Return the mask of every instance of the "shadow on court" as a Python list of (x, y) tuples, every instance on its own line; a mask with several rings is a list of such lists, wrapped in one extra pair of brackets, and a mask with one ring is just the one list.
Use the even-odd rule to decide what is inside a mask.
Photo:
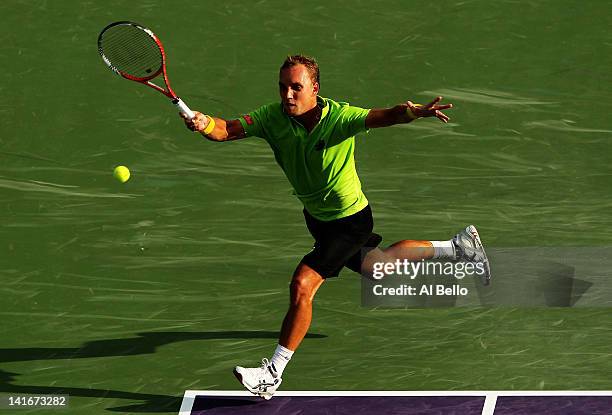
[[(129, 356), (155, 353), (158, 347), (182, 341), (232, 339), (278, 339), (279, 333), (275, 331), (209, 331), (207, 332), (155, 332), (137, 333), (138, 337), (123, 339), (98, 340), (84, 343), (81, 347), (63, 348), (12, 348), (0, 349), (0, 362), (11, 362), (45, 360), (51, 360)], [(0, 370), (0, 393), (44, 395), (68, 395), (72, 397), (102, 398), (136, 400), (143, 401), (142, 403), (122, 407), (108, 408), (107, 411), (120, 412), (178, 412), (182, 400), (182, 396), (159, 395), (118, 391), (106, 389), (98, 389), (51, 386), (17, 385), (13, 384), (20, 374)], [(307, 338), (324, 338), (328, 336), (319, 334), (308, 334)]]
[[(137, 338), (98, 340), (84, 343), (81, 347), (61, 348), (14, 348), (0, 349), (0, 362), (8, 362), (42, 360), (71, 359), (125, 356), (148, 354), (155, 353), (158, 347), (183, 341), (205, 340), (242, 339), (278, 339), (280, 332), (272, 331), (211, 331), (207, 332), (159, 332), (137, 333)], [(326, 338), (326, 335), (316, 334), (306, 334), (307, 338), (315, 339)]]
[(71, 397), (103, 398), (134, 400), (144, 401), (139, 404), (122, 407), (108, 408), (108, 411), (125, 413), (128, 412), (148, 412), (152, 413), (157, 412), (178, 412), (182, 400), (182, 396), (173, 396), (126, 392), (106, 389), (95, 389), (54, 386), (14, 385), (12, 383), (20, 374), (8, 372), (0, 370), (0, 392), (10, 394), (49, 395), (68, 395)]

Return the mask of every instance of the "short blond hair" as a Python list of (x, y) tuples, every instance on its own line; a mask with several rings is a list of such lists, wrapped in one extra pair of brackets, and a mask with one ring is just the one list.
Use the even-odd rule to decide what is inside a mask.
[(285, 60), (280, 68), (279, 72), (283, 70), (300, 64), (304, 65), (307, 69), (310, 75), (310, 77), (313, 83), (320, 84), (320, 76), (318, 63), (316, 61), (313, 57), (298, 54), (296, 55), (289, 55)]

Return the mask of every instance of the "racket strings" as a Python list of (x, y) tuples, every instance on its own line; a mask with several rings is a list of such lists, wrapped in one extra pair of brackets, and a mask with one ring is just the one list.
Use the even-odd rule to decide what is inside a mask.
[(163, 63), (163, 58), (162, 53), (158, 45), (152, 37), (142, 29), (131, 25), (118, 25), (111, 28), (103, 33), (100, 40), (100, 48), (102, 53), (112, 67), (120, 72), (139, 78), (150, 78), (157, 74), (161, 68)]

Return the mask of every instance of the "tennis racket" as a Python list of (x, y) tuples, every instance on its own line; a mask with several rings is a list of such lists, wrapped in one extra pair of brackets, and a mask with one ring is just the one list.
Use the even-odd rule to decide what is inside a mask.
[[(160, 92), (169, 98), (187, 118), (192, 119), (195, 115), (189, 108), (175, 93), (172, 89), (169, 82), (166, 67), (166, 57), (162, 43), (152, 31), (136, 23), (127, 21), (119, 21), (106, 26), (101, 32), (98, 38), (98, 50), (106, 65), (115, 73), (127, 79), (144, 84)], [(164, 88), (150, 81), (160, 75), (163, 75)]]

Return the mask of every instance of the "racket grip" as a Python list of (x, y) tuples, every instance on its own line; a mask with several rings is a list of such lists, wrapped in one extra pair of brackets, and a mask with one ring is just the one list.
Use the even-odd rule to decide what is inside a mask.
[(195, 115), (190, 109), (181, 99), (177, 97), (177, 98), (172, 101), (176, 105), (180, 112), (190, 119), (194, 119)]

